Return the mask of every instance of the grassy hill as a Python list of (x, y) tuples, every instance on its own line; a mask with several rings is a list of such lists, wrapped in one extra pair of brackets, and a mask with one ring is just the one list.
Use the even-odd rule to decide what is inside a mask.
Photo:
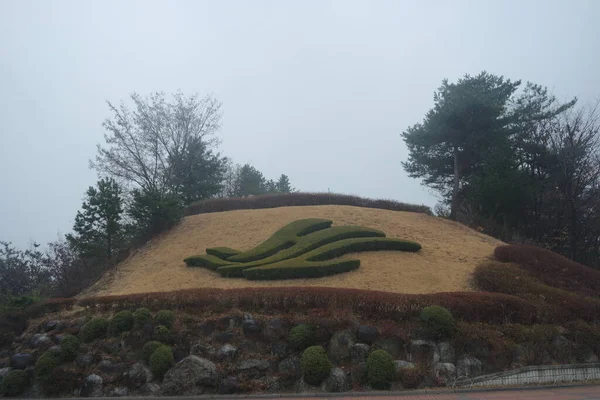
[[(152, 240), (86, 291), (82, 296), (124, 294), (197, 288), (226, 288), (308, 286), (363, 289), (412, 294), (474, 290), (471, 281), (473, 272), (477, 265), (491, 257), (496, 246), (503, 243), (459, 224), (422, 213), (336, 205), (319, 205), (219, 212), (187, 216), (177, 227)], [(215, 272), (200, 268), (185, 267), (183, 259), (194, 254), (203, 254), (208, 247), (225, 246), (243, 250), (256, 246), (286, 224), (303, 218), (326, 218), (334, 221), (334, 225), (355, 225), (384, 231), (389, 238), (407, 239), (421, 243), (423, 247), (419, 253), (404, 253), (389, 251), (353, 254), (344, 257), (361, 259), (359, 270), (323, 278), (269, 281), (250, 281), (240, 278), (224, 278)]]

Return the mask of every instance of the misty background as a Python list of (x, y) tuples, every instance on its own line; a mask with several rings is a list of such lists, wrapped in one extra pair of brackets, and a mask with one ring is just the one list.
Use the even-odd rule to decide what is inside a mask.
[(154, 91), (212, 94), (223, 103), (220, 151), (238, 163), (249, 162), (270, 178), (287, 173), (293, 186), (303, 191), (332, 191), (434, 206), (437, 196), (406, 175), (400, 163), (407, 159), (407, 150), (399, 134), (409, 126), (420, 121), (433, 104), (433, 93), (444, 77), (454, 81), (466, 73), (488, 72), (548, 86), (561, 101), (576, 96), (583, 103), (595, 100), (600, 86), (600, 27), (596, 22), (600, 14), (600, 1), (426, 1), (418, 2), (378, 1), (14, 1), (0, 0), (0, 238), (23, 248), (31, 241), (45, 243), (70, 230), (86, 189), (96, 183), (96, 171), (87, 168), (104, 136), (101, 122), (111, 115), (106, 102), (127, 101), (131, 92), (147, 95)]

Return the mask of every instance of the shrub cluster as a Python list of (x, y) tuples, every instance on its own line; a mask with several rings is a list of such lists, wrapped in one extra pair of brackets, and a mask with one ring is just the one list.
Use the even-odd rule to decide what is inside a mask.
[(314, 344), (316, 340), (315, 335), (315, 329), (311, 326), (307, 324), (301, 324), (294, 327), (290, 332), (288, 337), (288, 341), (291, 347), (296, 350), (303, 350), (310, 346)]
[(157, 313), (155, 317), (155, 321), (157, 325), (161, 325), (167, 328), (167, 329), (171, 329), (173, 327), (175, 320), (175, 316), (173, 312), (169, 310), (162, 310)]
[(154, 338), (159, 341), (164, 342), (168, 341), (169, 335), (169, 328), (163, 325), (159, 325), (155, 327), (154, 332)]
[(106, 333), (108, 326), (108, 322), (103, 318), (99, 317), (95, 317), (85, 324), (81, 329), (79, 334), (82, 341), (86, 343), (90, 342), (96, 339), (104, 337)]
[(35, 372), (37, 379), (43, 381), (47, 379), (55, 368), (59, 365), (59, 359), (57, 355), (54, 351), (47, 350), (39, 357), (35, 364)]
[(1, 393), (5, 396), (9, 397), (21, 395), (27, 387), (29, 381), (27, 373), (23, 370), (12, 370), (3, 378), (1, 386)]
[(384, 390), (389, 388), (396, 374), (395, 367), (392, 356), (384, 350), (376, 350), (371, 353), (367, 359), (367, 376), (369, 384), (375, 389)]
[(402, 384), (403, 388), (408, 389), (415, 389), (419, 387), (425, 378), (425, 373), (421, 367), (417, 366), (413, 368), (403, 368), (398, 371), (398, 378)]
[(274, 194), (242, 198), (216, 198), (198, 201), (192, 204), (185, 209), (185, 215), (189, 215), (245, 209), (259, 209), (289, 206), (334, 205), (343, 205), (400, 211), (417, 212), (432, 215), (431, 209), (427, 206), (410, 204), (398, 202), (391, 200), (378, 200), (349, 195), (330, 193), (297, 193)]
[(206, 252), (208, 255), (212, 255), (221, 259), (226, 260), (230, 257), (240, 254), (240, 251), (227, 247), (216, 247), (214, 248), (208, 248), (207, 247)]
[(119, 334), (128, 331), (132, 329), (134, 324), (134, 317), (132, 312), (128, 310), (123, 310), (114, 315), (109, 324), (109, 329), (112, 334)]
[(142, 360), (147, 363), (149, 363), (150, 357), (154, 352), (157, 349), (164, 345), (160, 342), (156, 341), (150, 341), (146, 343), (145, 343), (142, 349)]
[(454, 319), (451, 313), (446, 308), (435, 305), (433, 306), (429, 306), (421, 310), (420, 319), (425, 326), (426, 332), (434, 338), (439, 339), (449, 338), (453, 336), (456, 330), (456, 327)]
[(151, 322), (152, 320), (152, 315), (149, 309), (145, 308), (139, 308), (133, 313), (134, 323), (134, 327), (137, 329), (141, 328), (147, 323)]
[(324, 379), (328, 377), (332, 367), (332, 365), (328, 358), (326, 351), (322, 346), (312, 346), (304, 350), (301, 359), (301, 364), (304, 380), (311, 385), (319, 385)]
[(60, 359), (64, 362), (74, 361), (78, 354), (80, 346), (80, 342), (75, 336), (69, 335), (65, 335), (63, 339), (60, 344)]
[(162, 345), (155, 350), (152, 354), (149, 359), (149, 365), (152, 372), (157, 378), (162, 378), (167, 371), (171, 368), (174, 363), (174, 357), (171, 348), (167, 346)]

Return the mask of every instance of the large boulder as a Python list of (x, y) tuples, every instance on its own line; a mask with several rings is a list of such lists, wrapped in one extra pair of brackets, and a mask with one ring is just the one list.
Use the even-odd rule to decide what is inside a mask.
[(403, 369), (413, 369), (415, 368), (415, 364), (414, 363), (403, 360), (394, 360), (394, 364), (396, 371), (397, 375), (399, 371)]
[(153, 375), (149, 368), (143, 364), (138, 362), (133, 365), (129, 370), (124, 373), (124, 378), (126, 385), (130, 388), (140, 388), (145, 384), (152, 381)]
[(93, 364), (94, 360), (92, 356), (87, 354), (83, 354), (85, 355), (78, 355), (75, 361), (76, 366), (80, 368), (85, 368)]
[(84, 380), (83, 385), (81, 389), (80, 395), (83, 397), (101, 397), (103, 394), (103, 378), (96, 374), (92, 374), (87, 376)]
[(129, 396), (130, 393), (128, 388), (126, 387), (116, 387), (111, 390), (110, 395), (112, 397), (122, 397)]
[(274, 342), (276, 343), (272, 343), (270, 348), (271, 350), (271, 355), (275, 356), (279, 358), (285, 357), (285, 354), (286, 356), (288, 350), (288, 346), (286, 342)]
[(215, 348), (209, 344), (201, 340), (194, 343), (190, 346), (190, 355), (209, 358), (214, 356), (216, 352)]
[(10, 362), (10, 366), (14, 369), (18, 369), (23, 370), (29, 366), (33, 365), (34, 363), (33, 355), (29, 353), (16, 353), (11, 356)]
[(366, 383), (368, 379), (367, 370), (367, 366), (366, 362), (361, 362), (353, 365), (351, 369), (351, 379), (354, 384), (358, 384), (361, 385)]
[(230, 331), (226, 331), (228, 332), (221, 332), (214, 335), (215, 340), (221, 343), (225, 343), (233, 341), (235, 337), (235, 333)]
[(218, 383), (218, 376), (215, 364), (206, 359), (191, 355), (182, 360), (166, 372), (160, 392), (163, 395), (196, 395), (204, 393), (206, 387), (216, 387)]
[(252, 336), (257, 334), (261, 332), (261, 328), (260, 325), (256, 319), (250, 314), (246, 313), (243, 318), (242, 325), (242, 329), (245, 335), (248, 336)]
[(368, 344), (362, 343), (356, 343), (350, 348), (351, 359), (353, 363), (358, 363), (366, 360), (367, 357), (370, 351), (370, 347)]
[(139, 389), (140, 393), (141, 394), (145, 396), (151, 396), (155, 397), (159, 395), (160, 390), (160, 386), (156, 383), (146, 383)]
[(266, 340), (270, 342), (274, 342), (281, 339), (285, 339), (288, 334), (288, 326), (283, 320), (279, 318), (275, 318), (268, 321), (264, 330), (263, 335)]
[(56, 320), (49, 320), (43, 324), (43, 330), (44, 332), (48, 332), (54, 330), (58, 328), (60, 324), (60, 321)]
[(230, 362), (234, 360), (238, 352), (238, 349), (234, 346), (230, 344), (226, 344), (220, 348), (217, 352), (217, 356), (219, 360), (225, 361), (229, 361)]
[(1, 384), (4, 378), (12, 369), (10, 367), (6, 367), (4, 368), (0, 368), (0, 384)]
[(338, 368), (332, 368), (330, 372), (329, 376), (325, 381), (323, 385), (324, 390), (328, 392), (344, 392), (350, 390), (350, 382), (346, 374), (342, 369)]
[(432, 372), (433, 377), (436, 384), (444, 386), (452, 385), (456, 378), (456, 369), (454, 364), (450, 363), (438, 363), (434, 365)]
[(217, 393), (222, 394), (222, 395), (233, 394), (238, 390), (239, 384), (237, 377), (229, 376), (225, 378), (219, 383), (219, 384)]
[(337, 332), (333, 335), (329, 343), (328, 351), (328, 355), (331, 361), (337, 364), (345, 362), (351, 360), (351, 354), (350, 350), (354, 345), (356, 341), (355, 335), (351, 330), (346, 330)]
[(357, 329), (357, 341), (371, 344), (378, 340), (379, 336), (379, 332), (377, 327), (368, 325), (360, 325)]
[(126, 371), (126, 366), (122, 363), (112, 363), (111, 361), (107, 360), (103, 360), (98, 364), (97, 369), (100, 371), (106, 374), (121, 374)]
[(414, 363), (425, 364), (429, 365), (438, 363), (440, 359), (436, 344), (432, 341), (422, 340), (413, 340), (410, 344), (409, 349), (408, 360)]
[(254, 378), (265, 375), (267, 370), (271, 369), (271, 364), (268, 360), (253, 359), (249, 359), (240, 362), (237, 366), (236, 369), (240, 374), (246, 378)]
[(405, 341), (398, 337), (387, 338), (378, 340), (373, 344), (372, 348), (373, 350), (380, 349), (384, 350), (390, 354), (394, 358), (405, 358), (406, 354), (405, 345)]
[(456, 366), (456, 370), (457, 376), (474, 377), (483, 374), (483, 365), (481, 361), (474, 357), (465, 355), (459, 359)]
[(33, 335), (31, 339), (30, 340), (30, 346), (34, 348), (46, 349), (54, 345), (54, 344), (51, 338), (46, 334), (39, 333), (34, 335)]
[(455, 351), (452, 345), (448, 342), (441, 342), (437, 344), (437, 348), (439, 355), (440, 359), (439, 361), (443, 363), (454, 363), (455, 361)]
[(296, 379), (302, 376), (302, 373), (300, 357), (296, 356), (292, 356), (285, 359), (279, 363), (278, 368), (279, 373), (287, 378), (291, 378)]

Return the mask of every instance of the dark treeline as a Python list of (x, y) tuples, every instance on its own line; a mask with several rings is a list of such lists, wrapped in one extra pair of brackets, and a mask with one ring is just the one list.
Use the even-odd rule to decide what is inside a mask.
[(95, 281), (110, 267), (128, 255), (130, 250), (177, 223), (183, 216), (184, 207), (194, 201), (218, 197), (240, 197), (272, 193), (289, 193), (294, 191), (288, 177), (282, 173), (277, 180), (268, 179), (251, 164), (238, 165), (217, 151), (221, 118), (221, 104), (213, 97), (186, 96), (178, 92), (169, 99), (162, 93), (156, 93), (147, 98), (135, 94), (131, 96), (132, 106), (108, 104), (112, 116), (104, 121), (105, 143), (98, 145), (97, 157), (90, 164), (98, 173), (100, 180), (87, 190), (81, 208), (76, 214), (72, 233), (51, 243), (42, 251), (36, 243), (27, 250), (16, 250), (10, 243), (0, 242), (0, 304), (34, 301), (37, 296), (72, 296)]
[(459, 221), (505, 241), (528, 243), (548, 248), (594, 268), (600, 268), (600, 125), (598, 104), (581, 106), (575, 99), (561, 103), (542, 86), (510, 80), (484, 72), (476, 76), (466, 76), (454, 83), (444, 80), (434, 95), (434, 105), (422, 122), (408, 128), (402, 135), (409, 150), (409, 160), (402, 164), (410, 176), (423, 179), (424, 184), (438, 191), (442, 199), (437, 208), (438, 214)]

